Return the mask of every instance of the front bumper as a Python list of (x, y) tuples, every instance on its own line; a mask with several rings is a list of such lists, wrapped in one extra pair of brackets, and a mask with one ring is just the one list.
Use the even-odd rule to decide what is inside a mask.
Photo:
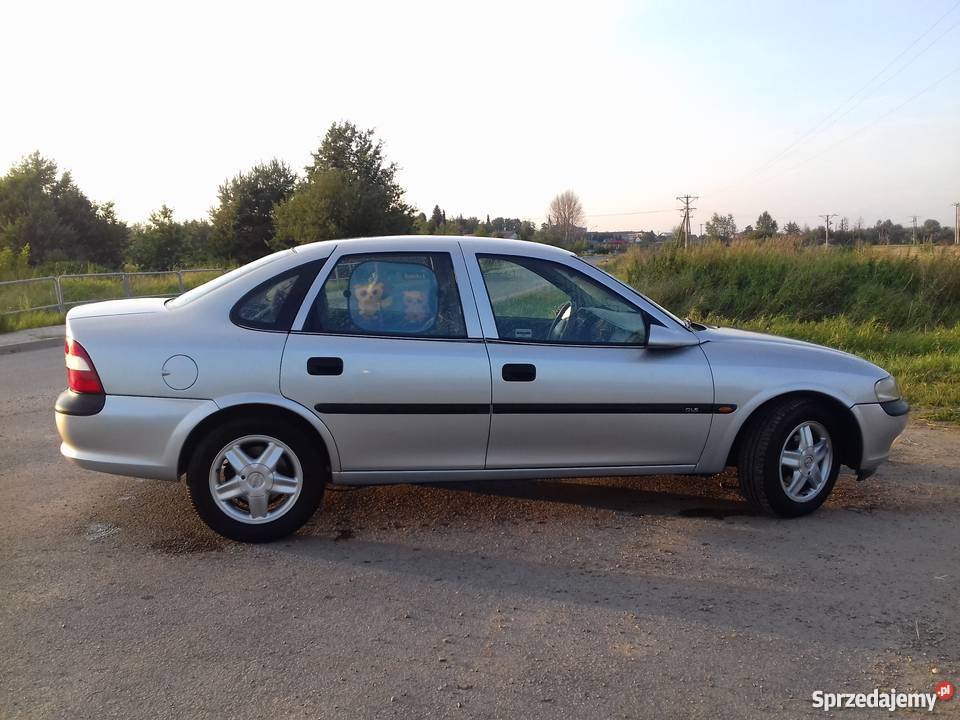
[(896, 405), (889, 403), (871, 403), (854, 405), (851, 409), (861, 429), (862, 441), (862, 454), (858, 471), (864, 477), (869, 476), (887, 459), (893, 442), (902, 432), (907, 425), (909, 407), (905, 401), (896, 401)]
[(57, 428), (62, 440), (61, 452), (64, 457), (86, 469), (128, 476), (173, 480), (177, 479), (180, 450), (188, 435), (200, 420), (216, 410), (218, 406), (211, 400), (106, 395), (100, 412), (90, 415), (69, 414), (58, 410), (55, 414)]

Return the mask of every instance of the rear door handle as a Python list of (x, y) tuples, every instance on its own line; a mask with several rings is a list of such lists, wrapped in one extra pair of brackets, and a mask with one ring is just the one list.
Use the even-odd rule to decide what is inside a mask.
[(502, 368), (502, 379), (507, 382), (533, 382), (536, 378), (536, 367), (532, 364), (505, 364)]
[(307, 360), (307, 371), (309, 375), (318, 376), (338, 376), (343, 374), (343, 362), (342, 358), (336, 357), (312, 357)]

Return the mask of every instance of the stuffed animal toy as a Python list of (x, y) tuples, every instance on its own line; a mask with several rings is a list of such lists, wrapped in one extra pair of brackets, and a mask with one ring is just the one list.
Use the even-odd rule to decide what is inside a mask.
[(421, 290), (405, 290), (403, 293), (403, 305), (405, 321), (412, 324), (419, 324), (424, 322), (427, 317), (427, 294)]
[(389, 307), (392, 303), (393, 299), (389, 298), (384, 299), (385, 287), (383, 282), (378, 280), (374, 274), (368, 283), (355, 286), (353, 290), (356, 299), (359, 312), (361, 316), (368, 319), (377, 316), (383, 308)]

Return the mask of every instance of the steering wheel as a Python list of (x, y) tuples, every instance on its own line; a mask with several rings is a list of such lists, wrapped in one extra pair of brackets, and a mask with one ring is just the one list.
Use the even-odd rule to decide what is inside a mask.
[(574, 313), (574, 310), (571, 302), (566, 302), (560, 306), (552, 323), (548, 332), (548, 339), (552, 341), (557, 341), (562, 340), (568, 324)]

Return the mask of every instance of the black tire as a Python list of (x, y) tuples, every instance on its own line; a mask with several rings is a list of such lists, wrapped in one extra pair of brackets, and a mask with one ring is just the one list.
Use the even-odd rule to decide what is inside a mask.
[[(827, 407), (814, 400), (801, 398), (777, 403), (762, 411), (751, 420), (740, 445), (738, 457), (738, 474), (742, 494), (752, 506), (768, 514), (789, 518), (810, 514), (820, 507), (832, 491), (839, 473), (841, 451), (836, 420)], [(781, 451), (794, 429), (804, 422), (815, 422), (826, 428), (832, 444), (832, 462), (827, 480), (816, 495), (807, 500), (799, 502), (789, 497), (781, 482)]]
[[(192, 504), (199, 517), (214, 531), (233, 540), (252, 543), (270, 542), (292, 534), (308, 521), (320, 504), (329, 472), (324, 453), (317, 446), (320, 439), (308, 437), (297, 427), (281, 419), (269, 417), (230, 420), (209, 432), (197, 445), (187, 467), (187, 483)], [(303, 474), (303, 481), (299, 496), (285, 512), (274, 520), (252, 524), (230, 517), (215, 501), (210, 485), (211, 466), (218, 455), (229, 443), (249, 435), (263, 435), (277, 439), (289, 447), (299, 461)]]

